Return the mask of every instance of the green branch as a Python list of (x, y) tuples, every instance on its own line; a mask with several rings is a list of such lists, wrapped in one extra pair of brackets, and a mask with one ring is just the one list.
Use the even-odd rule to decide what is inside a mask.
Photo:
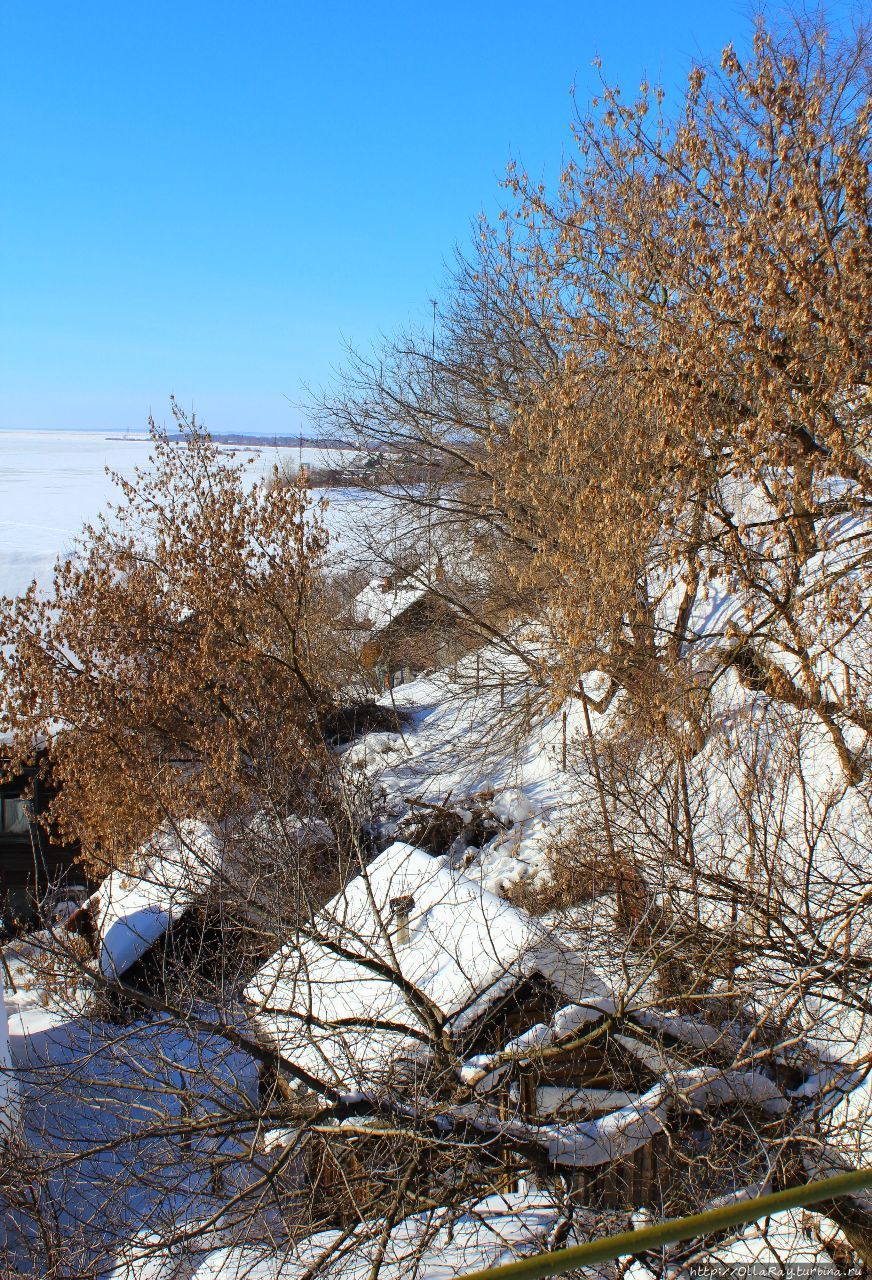
[(872, 1188), (872, 1168), (848, 1173), (708, 1210), (702, 1213), (672, 1220), (560, 1250), (465, 1274), (460, 1280), (533, 1280), (560, 1275), (572, 1269), (634, 1255), (667, 1245), (752, 1223), (765, 1216), (786, 1210), (808, 1206)]

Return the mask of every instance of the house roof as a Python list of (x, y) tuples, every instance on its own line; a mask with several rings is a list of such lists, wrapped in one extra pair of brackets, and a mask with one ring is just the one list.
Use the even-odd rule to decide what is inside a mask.
[(216, 835), (203, 823), (190, 821), (180, 824), (178, 829), (157, 833), (139, 853), (137, 872), (114, 871), (103, 882), (87, 903), (98, 930), (100, 969), (107, 978), (120, 978), (205, 891), (223, 863), (222, 849)]
[(355, 598), (355, 614), (359, 624), (367, 626), (376, 632), (381, 631), (419, 600), (431, 589), (426, 577), (411, 575), (401, 580), (377, 578), (372, 580)]
[[(436, 858), (399, 841), (388, 848), (318, 914), (306, 936), (283, 948), (261, 969), (247, 989), (258, 1026), (288, 1059), (337, 1087), (354, 1087), (386, 1078), (398, 1060), (427, 1056), (425, 1022), (393, 975), (398, 974), (426, 997), (456, 1033), (471, 1024), (493, 1003), (525, 977), (537, 972), (554, 983), (570, 1001), (602, 998), (605, 988), (583, 963), (549, 946), (540, 923), (453, 869), (444, 858)], [(408, 923), (409, 941), (402, 944), (397, 934), (396, 899), (412, 898)]]

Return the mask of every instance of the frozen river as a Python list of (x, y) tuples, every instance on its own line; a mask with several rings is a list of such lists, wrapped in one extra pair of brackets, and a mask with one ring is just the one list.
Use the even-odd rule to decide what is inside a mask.
[[(83, 523), (93, 520), (117, 492), (105, 472), (107, 467), (124, 475), (148, 464), (150, 441), (145, 437), (115, 438), (96, 432), (29, 431), (0, 430), (0, 594), (15, 595), (25, 589), (34, 578), (48, 586), (55, 559), (70, 552)], [(234, 450), (238, 456), (255, 459), (247, 466), (252, 478), (264, 475), (277, 463), (296, 468), (301, 454), (296, 447), (246, 446)], [(342, 491), (331, 491), (328, 523), (339, 546), (360, 499)], [(302, 460), (316, 465), (322, 455), (315, 449), (302, 449)]]

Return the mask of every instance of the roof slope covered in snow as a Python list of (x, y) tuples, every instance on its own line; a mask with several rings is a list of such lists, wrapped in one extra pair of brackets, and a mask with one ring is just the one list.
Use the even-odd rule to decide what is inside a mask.
[(357, 596), (355, 602), (355, 613), (359, 622), (375, 631), (381, 631), (424, 596), (430, 588), (426, 579), (412, 576), (398, 582), (388, 579), (373, 579)]
[(216, 836), (202, 823), (186, 822), (176, 830), (157, 834), (141, 852), (138, 873), (116, 871), (105, 879), (90, 901), (100, 940), (100, 963), (103, 974), (110, 979), (122, 976), (207, 889), (223, 864), (222, 849)]
[[(536, 921), (448, 866), (444, 858), (435, 858), (399, 841), (386, 850), (323, 909), (300, 944), (287, 945), (263, 967), (245, 993), (256, 1006), (258, 1023), (285, 1055), (320, 1077), (344, 1086), (382, 1078), (399, 1056), (419, 1056), (426, 1039), (426, 1022), (404, 985), (409, 983), (456, 1032), (466, 1026), (526, 974), (539, 972), (573, 1000), (601, 998), (605, 990), (588, 969), (546, 947)], [(397, 900), (408, 899), (408, 942), (398, 930)]]

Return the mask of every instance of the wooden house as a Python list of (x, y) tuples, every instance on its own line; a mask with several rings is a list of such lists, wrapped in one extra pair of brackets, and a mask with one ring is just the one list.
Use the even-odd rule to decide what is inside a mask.
[(479, 634), (446, 589), (444, 576), (439, 568), (430, 573), (422, 568), (404, 576), (375, 579), (356, 596), (354, 611), (361, 633), (361, 656), (364, 664), (372, 673), (377, 689), (390, 688), (413, 679), (422, 672), (443, 667), (475, 649), (481, 642)]
[[(79, 860), (79, 846), (62, 842), (53, 831), (37, 819), (46, 809), (56, 791), (42, 757), (34, 766), (0, 783), (0, 916), (7, 934), (51, 920), (63, 904), (81, 901), (93, 886)], [(0, 773), (7, 762), (0, 756)]]
[[(607, 986), (590, 962), (555, 946), (538, 921), (454, 870), (445, 858), (434, 858), (411, 846), (395, 842), (323, 908), (304, 937), (282, 949), (258, 972), (246, 992), (259, 1036), (285, 1058), (334, 1089), (351, 1091), (384, 1086), (415, 1089), (426, 1074), (431, 1051), (424, 1023), (402, 989), (409, 982), (445, 1017), (459, 1065), (459, 1077), (500, 1133), (545, 1126), (549, 1135), (546, 1149), (556, 1146), (555, 1167), (566, 1166), (586, 1204), (625, 1208), (647, 1205), (667, 1179), (665, 1107), (649, 1054), (630, 1037), (609, 1032), (614, 1003)], [(341, 1222), (365, 1206), (377, 1205), (396, 1172), (389, 1165), (403, 1156), (361, 1133), (358, 1123), (353, 1140), (346, 1142), (340, 1129), (311, 1143), (303, 1176), (322, 1212)], [(264, 1092), (296, 1097), (274, 1072), (263, 1072)], [(518, 1174), (507, 1154), (502, 1184), (509, 1190)], [(355, 1186), (356, 1204), (345, 1203)]]

